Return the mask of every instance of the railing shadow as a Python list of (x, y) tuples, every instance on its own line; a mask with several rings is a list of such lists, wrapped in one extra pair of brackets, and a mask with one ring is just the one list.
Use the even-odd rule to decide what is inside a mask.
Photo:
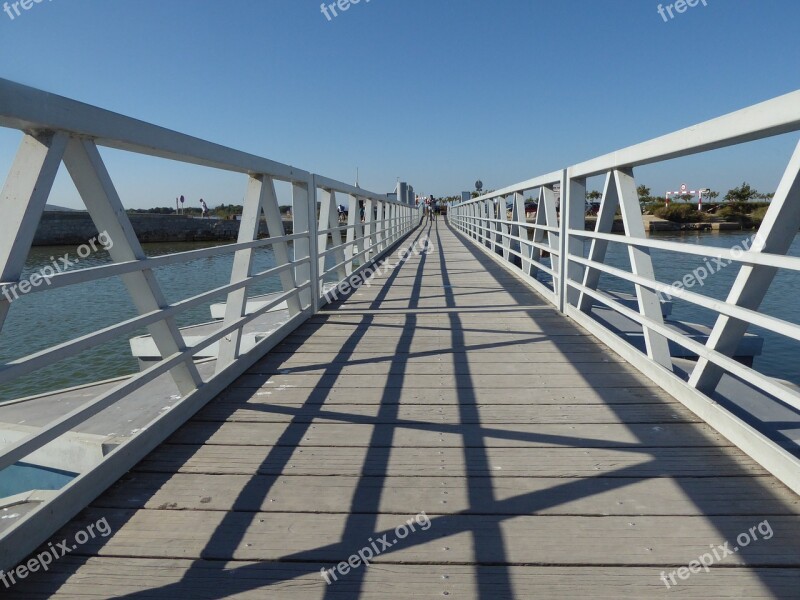
[[(431, 527), (424, 535), (412, 536), (381, 554), (389, 560), (394, 552), (466, 532), (473, 534), (476, 585), (481, 600), (516, 597), (510, 570), (515, 563), (509, 557), (502, 524), (517, 515), (533, 515), (576, 500), (657, 477), (672, 477), (681, 484), (689, 481), (676, 476), (670, 450), (649, 445), (640, 438), (638, 443), (617, 445), (613, 448), (643, 455), (640, 463), (584, 477), (567, 478), (546, 489), (499, 499), (495, 494), (487, 440), (494, 438), (572, 448), (592, 448), (592, 441), (585, 438), (505, 431), (501, 425), (483, 424), (476, 391), (481, 379), (467, 366), (456, 371), (459, 423), (442, 424), (401, 419), (399, 412), (402, 375), (384, 388), (376, 416), (351, 415), (324, 403), (332, 384), (311, 388), (307, 401), (298, 407), (250, 404), (248, 410), (285, 414), (291, 417), (278, 441), (265, 449), (267, 453), (252, 478), (239, 490), (236, 502), (208, 540), (200, 559), (187, 570), (180, 581), (121, 596), (126, 598), (189, 597), (215, 571), (224, 576), (224, 587), (206, 590), (204, 597), (219, 598), (252, 591), (319, 572), (320, 562), (329, 565), (346, 558), (370, 537), (377, 539), (392, 530), (377, 530), (380, 504), (388, 473), (393, 439), (398, 429), (407, 427), (461, 434), (466, 472), (462, 474), (469, 506), (464, 511), (431, 513)], [(284, 472), (291, 454), (285, 450), (299, 445), (315, 418), (374, 425), (364, 461), (370, 464), (369, 474), (360, 474), (339, 541), (283, 556), (278, 560), (287, 565), (286, 573), (265, 581), (259, 564), (235, 566), (203, 558), (233, 557), (258, 513), (253, 508), (266, 498), (280, 473)], [(447, 314), (451, 346), (447, 352), (429, 351), (430, 355), (450, 356), (500, 344), (475, 344), (465, 338), (466, 327), (459, 309), (467, 311), (477, 305), (459, 306), (459, 295), (453, 291), (446, 253), (439, 243), (437, 255), (423, 255), (413, 274), (407, 309), (416, 310), (424, 284), (424, 266), (437, 258), (443, 279), (443, 314)], [(346, 365), (384, 363), (389, 355), (396, 365), (406, 367), (410, 358), (426, 352), (412, 352), (413, 333), (420, 320), (409, 311), (403, 325), (409, 335), (400, 337), (396, 347), (375, 358), (354, 360), (355, 347), (376, 319), (366, 311), (348, 342), (324, 368), (323, 375), (335, 381)], [(518, 305), (538, 307), (524, 313), (535, 322), (546, 304), (522, 284), (507, 286), (508, 278), (489, 257), (467, 243), (462, 246)], [(720, 501), (708, 495), (709, 487), (685, 484), (683, 490), (702, 516), (710, 521), (725, 540), (733, 540), (740, 532), (720, 509)], [(752, 496), (771, 505), (770, 514), (797, 514), (759, 478), (749, 477), (747, 485)], [(600, 399), (624, 424), (629, 415), (616, 387), (594, 387)], [(398, 265), (367, 310), (378, 310), (394, 284), (411, 265)], [(367, 568), (351, 572), (345, 584), (347, 597), (358, 598), (363, 594)], [(54, 593), (75, 571), (66, 570), (36, 584), (38, 592), (47, 587)], [(721, 451), (717, 461), (727, 476), (751, 474)], [(538, 335), (539, 340), (553, 344), (557, 352), (568, 354), (571, 346), (560, 336)], [(100, 512), (93, 507), (71, 525), (73, 530)], [(785, 592), (765, 576), (762, 584), (778, 597)], [(194, 446), (186, 446), (176, 462), (189, 460), (197, 450)], [(326, 598), (341, 597), (342, 591), (330, 586), (323, 591)], [(155, 489), (168, 481), (172, 473), (156, 474)], [(739, 554), (755, 563), (757, 558), (745, 547)], [(447, 227), (442, 220), (425, 226), (425, 230)], [(124, 515), (111, 526), (117, 532), (126, 522)], [(642, 387), (641, 381), (630, 375), (630, 387)], [(655, 407), (667, 401), (650, 399), (647, 405)], [(672, 565), (654, 565), (654, 580), (658, 570)], [(224, 417), (208, 436), (225, 425)], [(102, 540), (90, 548), (95, 552), (102, 547)], [(242, 407), (233, 404), (225, 410), (234, 411)], [(492, 564), (492, 571), (481, 567)]]

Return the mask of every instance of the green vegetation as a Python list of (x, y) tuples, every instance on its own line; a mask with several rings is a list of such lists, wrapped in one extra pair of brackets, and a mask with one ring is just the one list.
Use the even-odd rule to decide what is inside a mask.
[(660, 218), (679, 223), (696, 223), (708, 220), (708, 215), (697, 210), (696, 204), (678, 204), (673, 202), (669, 206), (663, 205), (653, 211), (654, 215)]
[(676, 223), (692, 223), (714, 221), (719, 221), (740, 223), (743, 228), (754, 228), (760, 226), (769, 206), (768, 202), (774, 194), (762, 194), (745, 182), (740, 186), (730, 190), (724, 195), (725, 203), (718, 203), (713, 201), (720, 196), (719, 192), (709, 190), (703, 194), (704, 201), (702, 213), (697, 210), (696, 198), (690, 195), (682, 196), (675, 199), (683, 202), (672, 201), (668, 207), (661, 198), (655, 198), (649, 195), (650, 189), (641, 185), (637, 189), (644, 214), (650, 214)]
[(720, 207), (716, 212), (715, 216), (722, 219), (727, 222), (740, 222), (744, 228), (756, 227), (760, 225), (769, 207), (769, 203), (743, 202), (734, 202)]
[(226, 219), (232, 219), (233, 217), (242, 215), (243, 209), (243, 205), (229, 205), (222, 204), (209, 210), (210, 214), (219, 218)]
[(125, 212), (132, 214), (175, 214), (175, 209), (168, 207), (155, 207), (157, 208), (143, 209), (129, 209)]
[[(231, 204), (227, 205), (223, 203), (213, 208), (208, 209), (210, 216), (222, 219), (232, 219), (236, 216), (241, 216), (243, 209), (243, 205), (235, 205)], [(127, 212), (131, 214), (148, 214), (177, 215), (175, 207), (156, 207), (147, 209), (128, 209)], [(181, 214), (187, 216), (198, 217), (202, 215), (202, 211), (200, 207), (190, 206), (186, 206), (181, 209)], [(287, 212), (292, 208), (281, 206), (281, 213)]]
[(643, 214), (650, 215), (654, 215), (656, 211), (665, 207), (666, 206), (665, 202), (661, 199), (655, 199), (651, 197), (648, 197), (642, 200)]
[(737, 188), (734, 188), (728, 191), (724, 198), (727, 202), (736, 202), (745, 203), (759, 197), (759, 193), (746, 182), (743, 182), (743, 184)]
[(749, 216), (751, 223), (754, 228), (760, 227), (765, 217), (767, 211), (769, 207), (769, 204), (761, 206), (752, 212)]

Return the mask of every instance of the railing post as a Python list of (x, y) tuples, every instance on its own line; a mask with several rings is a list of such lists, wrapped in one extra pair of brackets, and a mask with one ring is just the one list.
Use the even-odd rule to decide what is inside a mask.
[(472, 209), (471, 213), (472, 233), (472, 237), (478, 240), (485, 241), (487, 233), (486, 228), (489, 224), (486, 220), (486, 214), (485, 205), (486, 201), (479, 201), (471, 205)]
[(364, 199), (365, 218), (364, 225), (364, 242), (366, 251), (364, 255), (364, 261), (368, 261), (376, 254), (375, 247), (376, 242), (375, 231), (375, 223), (374, 219), (375, 211), (375, 202), (371, 197)]
[[(346, 238), (345, 257), (348, 262), (345, 265), (347, 276), (351, 275), (355, 267), (353, 263), (353, 257), (359, 255), (363, 249), (363, 227), (360, 217), (360, 205), (359, 198), (355, 195), (349, 194), (349, 203)], [(362, 254), (359, 259), (360, 263), (363, 264), (364, 258)]]
[[(521, 224), (527, 224), (526, 215), (524, 205), (524, 196), (522, 192), (515, 192), (513, 195), (512, 220), (510, 231), (511, 236), (524, 240), (528, 240), (528, 228)], [(517, 264), (525, 273), (526, 269), (525, 263), (522, 257), (530, 257), (530, 246), (524, 242), (517, 240), (510, 240), (510, 246), (511, 250), (517, 252), (520, 256), (512, 253), (510, 259), (515, 264)], [(529, 260), (527, 266), (527, 271), (531, 270)]]
[(390, 212), (392, 237), (389, 245), (393, 244), (397, 240), (399, 236), (398, 222), (399, 216), (398, 209), (398, 205), (394, 204), (391, 204)]
[(500, 205), (499, 198), (495, 197), (490, 200), (493, 220), (492, 225), (492, 251), (497, 254), (502, 254), (503, 236), (503, 227), (500, 221), (502, 212)]
[(498, 199), (499, 224), (501, 233), (502, 246), (501, 250), (504, 261), (508, 261), (510, 256), (509, 247), (510, 249), (510, 228), (508, 218), (507, 201), (506, 196), (500, 196)]
[(494, 223), (489, 219), (492, 219), (492, 212), (494, 205), (491, 200), (483, 200), (478, 205), (478, 209), (480, 216), (481, 229), (480, 232), (480, 239), (487, 248), (493, 249), (493, 245), (492, 242), (494, 233)]
[(581, 238), (569, 235), (569, 229), (583, 229), (585, 221), (585, 210), (586, 178), (571, 178), (570, 169), (566, 169), (562, 171), (561, 185), (559, 253), (558, 309), (561, 313), (565, 312), (567, 304), (577, 305), (579, 297), (578, 291), (568, 285), (568, 281), (582, 282), (583, 269), (579, 265), (568, 260), (570, 255), (583, 257), (583, 243)]
[(384, 211), (385, 209), (383, 200), (376, 200), (376, 219), (374, 224), (376, 235), (376, 254), (379, 254), (384, 249), (385, 229)]
[(317, 237), (318, 233), (317, 214), (317, 194), (316, 177), (311, 173), (306, 182), (293, 182), (293, 232), (306, 234), (301, 238), (294, 240), (294, 260), (309, 258), (307, 262), (295, 267), (295, 275), (297, 283), (301, 284), (306, 281), (310, 281), (309, 289), (301, 293), (302, 305), (309, 308), (314, 315), (318, 312), (320, 304), (320, 287), (318, 265)]

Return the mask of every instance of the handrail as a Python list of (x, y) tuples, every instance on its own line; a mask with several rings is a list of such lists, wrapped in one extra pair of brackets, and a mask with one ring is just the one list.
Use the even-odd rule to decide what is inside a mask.
[(4, 79), (0, 79), (0, 127), (29, 131), (45, 130), (66, 132), (71, 135), (90, 138), (102, 146), (224, 170), (245, 173), (264, 173), (283, 181), (299, 181), (307, 179), (309, 172), (294, 167), (197, 138), (61, 96), (26, 86)]
[[(786, 94), (704, 122), (570, 166), (570, 173), (572, 178), (584, 178), (603, 174), (614, 169), (632, 168), (683, 157), (789, 133), (800, 131), (800, 89)], [(563, 172), (557, 171), (524, 181), (464, 202), (456, 203), (454, 207), (534, 189), (548, 184), (561, 183)]]
[[(52, 276), (46, 288), (31, 288), (27, 295), (109, 278), (147, 269), (154, 269), (232, 253), (245, 249), (254, 249), (267, 247), (282, 242), (288, 242), (304, 238), (308, 234), (292, 234), (274, 238), (269, 238), (194, 250), (131, 261), (118, 263), (114, 263), (59, 273)], [(14, 286), (18, 282), (0, 282), (0, 295), (9, 287)]]
[[(0, 383), (10, 382), (82, 352), (147, 328), (161, 357), (151, 367), (120, 381), (112, 388), (61, 416), (54, 409), (51, 421), (27, 437), (0, 450), (0, 470), (14, 464), (108, 408), (124, 400), (144, 384), (169, 376), (178, 388), (180, 400), (113, 451), (90, 471), (82, 473), (45, 503), (14, 523), (0, 538), (0, 570), (13, 565), (41, 543), (275, 345), (319, 310), (328, 300), (322, 280), (333, 271), (339, 283), (385, 255), (420, 224), (421, 212), (409, 203), (272, 160), (207, 141), (37, 89), (0, 79), (0, 127), (18, 129), (25, 135), (1, 194), (7, 212), (0, 224), (0, 334), (12, 304), (3, 294), (19, 284), (26, 258), (60, 164), (64, 163), (99, 230), (105, 230), (114, 243), (107, 247), (112, 263), (51, 274), (47, 286), (29, 288), (26, 296), (121, 276), (138, 315), (0, 365)], [(145, 256), (98, 149), (98, 145), (246, 175), (247, 189), (237, 242), (156, 257)], [(153, 270), (232, 253), (230, 283), (168, 303), (153, 274)], [(226, 317), (189, 347), (174, 319), (221, 296), (226, 296)], [(352, 206), (367, 205), (369, 214), (362, 225), (353, 214), (346, 228), (331, 220), (331, 206), (336, 192), (346, 194)], [(274, 185), (277, 180), (292, 183), (293, 234), (285, 234)], [(279, 282), (281, 292), (256, 310), (246, 309), (252, 287), (269, 280)], [(246, 348), (241, 345), (246, 326), (254, 326), (273, 309), (284, 311), (277, 325), (270, 325)], [(257, 273), (253, 265), (254, 251), (270, 247), (275, 264)], [(197, 356), (217, 344), (214, 372)], [(266, 218), (269, 238), (257, 240), (262, 213)], [(335, 268), (325, 270), (326, 256), (334, 255)], [(327, 237), (334, 243), (329, 251)]]
[[(559, 310), (599, 338), (741, 448), (795, 491), (800, 492), (800, 461), (768, 435), (717, 404), (723, 379), (739, 394), (756, 394), (758, 403), (774, 402), (800, 410), (800, 390), (736, 361), (733, 356), (750, 323), (794, 341), (800, 341), (800, 325), (761, 311), (761, 302), (776, 272), (800, 273), (800, 257), (786, 255), (800, 227), (800, 142), (796, 147), (760, 229), (750, 245), (728, 249), (648, 238), (645, 234), (634, 177), (634, 168), (789, 133), (800, 131), (800, 91), (796, 91), (711, 120), (454, 204), (448, 211), (448, 219), (457, 232), (544, 295)], [(721, 300), (685, 288), (690, 272), (677, 285), (657, 280), (650, 252), (693, 255), (739, 269), (727, 299)], [(661, 295), (712, 311), (717, 319), (705, 344), (667, 325), (661, 312)], [(585, 229), (585, 204), (586, 178), (605, 174), (604, 192), (594, 231)], [(597, 310), (603, 309), (629, 321), (645, 338), (644, 352), (632, 344), (627, 337), (605, 324)], [(601, 280), (601, 274), (635, 287), (637, 308), (629, 308), (606, 292), (607, 281)], [(687, 375), (679, 375), (668, 342), (674, 343), (699, 357)], [(624, 248), (631, 260), (630, 271), (605, 264), (609, 248)], [(535, 223), (527, 223), (523, 193), (539, 190)], [(611, 233), (616, 210), (620, 211), (626, 235)], [(555, 200), (554, 187), (560, 185), (560, 207)], [(506, 198), (511, 198), (510, 216), (507, 209)]]

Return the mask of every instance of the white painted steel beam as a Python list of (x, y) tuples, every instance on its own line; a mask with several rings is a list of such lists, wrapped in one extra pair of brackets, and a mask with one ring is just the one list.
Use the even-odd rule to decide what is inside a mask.
[[(345, 258), (348, 261), (346, 267), (346, 275), (348, 276), (352, 273), (354, 266), (352, 262), (354, 257), (361, 254), (364, 248), (363, 239), (363, 227), (361, 221), (359, 199), (357, 195), (349, 194), (348, 221), (348, 228), (346, 237)], [(404, 229), (407, 229), (407, 223), (404, 223)]]
[(686, 156), (800, 130), (800, 91), (795, 91), (696, 125), (574, 165), (571, 169), (572, 177), (589, 177), (607, 172), (614, 169), (635, 167)]
[[(262, 211), (263, 197), (265, 193), (264, 185), (260, 179), (251, 176), (248, 181), (237, 242), (244, 243), (257, 239)], [(236, 330), (220, 341), (216, 371), (220, 372), (234, 361), (239, 356), (241, 340), (241, 330)], [(248, 280), (252, 274), (254, 252), (253, 248), (245, 248), (236, 252), (234, 256), (230, 282), (235, 283)], [(249, 289), (245, 287), (230, 293), (227, 297), (224, 322), (231, 323), (245, 315)]]
[[(632, 238), (644, 238), (645, 234), (634, 176), (632, 170), (614, 170), (613, 175), (626, 235)], [(645, 326), (643, 331), (648, 356), (658, 364), (669, 370), (673, 369), (667, 339)], [(635, 285), (640, 314), (658, 323), (663, 324), (663, 317), (659, 300), (655, 292), (643, 286)], [(629, 245), (628, 250), (632, 273), (654, 281), (655, 277), (650, 251)]]
[(0, 78), (0, 126), (24, 130), (37, 130), (60, 131), (95, 140), (98, 145), (225, 170), (246, 173), (266, 173), (285, 181), (303, 180), (309, 175), (306, 171), (260, 157), (242, 152), (77, 101), (6, 80)]
[[(786, 254), (800, 229), (800, 142), (796, 148), (763, 221), (755, 241), (749, 252), (758, 253)], [(757, 311), (767, 293), (777, 272), (776, 267), (742, 265), (727, 298), (727, 303)], [(748, 322), (723, 315), (719, 315), (707, 343), (709, 348), (731, 357), (749, 326)], [(689, 384), (709, 395), (716, 387), (723, 374), (722, 369), (701, 358), (692, 372)]]
[[(515, 251), (519, 253), (524, 257), (529, 257), (532, 246), (525, 242), (514, 238), (522, 238), (527, 240), (528, 236), (528, 229), (519, 225), (526, 222), (526, 216), (524, 204), (524, 195), (520, 192), (516, 192), (513, 196), (512, 215), (511, 219), (510, 232), (511, 237), (510, 242), (510, 248), (511, 252)], [(526, 268), (526, 263), (525, 258), (520, 258), (520, 266), (524, 271)], [(530, 262), (528, 259), (527, 264), (528, 272), (530, 268)]]
[(568, 235), (569, 229), (583, 228), (584, 220), (583, 201), (584, 203), (586, 184), (585, 179), (573, 178), (568, 169), (562, 173), (561, 190), (561, 198), (559, 204), (559, 217), (557, 221), (559, 227), (558, 252), (558, 266), (557, 271), (560, 277), (556, 288), (558, 292), (558, 309), (563, 313), (567, 304), (577, 304), (578, 296), (567, 284), (568, 280), (575, 281), (582, 279), (582, 268), (568, 261), (568, 254), (584, 254), (581, 241)]
[[(595, 231), (601, 233), (611, 233), (617, 208), (619, 204), (618, 187), (611, 171), (606, 176), (603, 195), (598, 216), (595, 227)], [(604, 263), (609, 242), (605, 239), (592, 239), (589, 252), (589, 261)], [(583, 285), (588, 288), (596, 290), (600, 279), (601, 271), (587, 267), (584, 273)], [(577, 306), (580, 310), (587, 313), (591, 308), (593, 300), (581, 292)]]
[(293, 232), (306, 234), (293, 243), (294, 261), (309, 259), (295, 268), (295, 285), (299, 286), (307, 282), (311, 284), (300, 295), (300, 310), (309, 310), (313, 315), (319, 310), (321, 291), (317, 259), (318, 255), (317, 244), (317, 187), (315, 175), (310, 175), (305, 183), (294, 183), (292, 187), (292, 202)]
[[(130, 221), (97, 149), (92, 141), (72, 138), (68, 143), (63, 159), (77, 189), (98, 231), (106, 233), (113, 243), (106, 247), (114, 262), (124, 262), (147, 259), (145, 254), (136, 236)], [(168, 304), (152, 271), (143, 267), (142, 271), (125, 274), (122, 279), (139, 314), (144, 314), (160, 310)], [(176, 322), (170, 317), (147, 328), (162, 356), (166, 357), (186, 351), (186, 346)], [(186, 395), (202, 385), (202, 379), (190, 357), (184, 363), (176, 365), (171, 374), (182, 395)]]
[[(67, 143), (67, 137), (62, 134), (38, 136), (24, 135), (0, 196), (0, 204), (3, 210), (3, 217), (0, 221), (0, 282), (17, 282), (21, 275), (33, 241), (39, 221), (44, 210)], [(2, 330), (13, 296), (9, 293), (0, 297), (0, 330)]]

